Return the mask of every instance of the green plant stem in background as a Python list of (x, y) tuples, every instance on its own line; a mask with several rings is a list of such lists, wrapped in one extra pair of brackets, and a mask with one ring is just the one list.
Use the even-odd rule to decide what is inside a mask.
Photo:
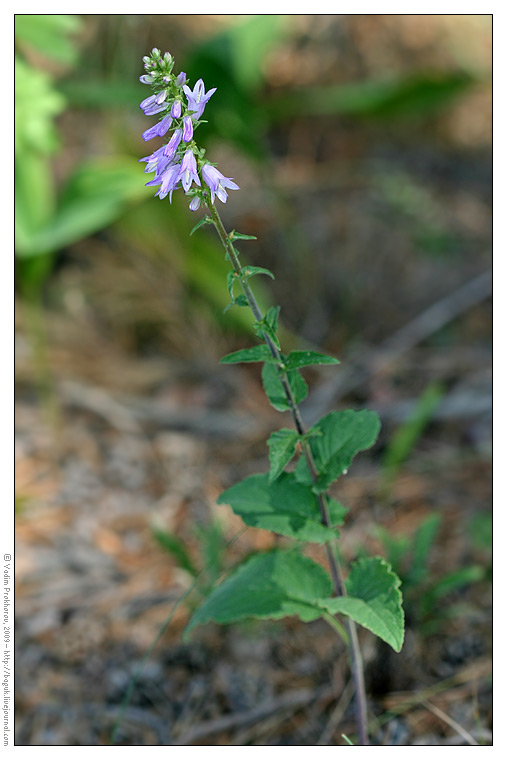
[[(369, 745), (367, 726), (367, 708), (362, 657), (355, 622), (347, 617), (348, 644), (356, 693), (357, 724), (359, 744), (365, 746)], [(249, 306), (257, 323), (262, 323), (263, 317), (248, 280), (245, 276), (231, 237), (226, 230), (214, 204), (208, 202), (208, 206), (213, 224), (225, 249), (226, 255), (232, 265)], [(326, 545), (327, 554), (332, 578), (335, 596), (346, 596), (347, 592), (341, 571), (335, 539)], [(304, 437), (306, 430), (299, 409), (290, 386), (287, 374), (280, 374), (280, 379), (298, 434)], [(304, 439), (301, 445), (313, 482), (317, 481), (318, 473), (310, 441)], [(263, 332), (264, 339), (273, 358), (278, 364), (278, 368), (283, 372), (285, 366), (278, 347), (267, 332)], [(323, 525), (331, 529), (327, 494), (320, 492), (317, 496)], [(341, 628), (338, 623), (334, 627), (342, 637)]]

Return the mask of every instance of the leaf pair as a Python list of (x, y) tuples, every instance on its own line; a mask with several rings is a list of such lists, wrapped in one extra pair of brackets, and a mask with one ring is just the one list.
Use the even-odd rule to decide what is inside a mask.
[(277, 619), (295, 615), (306, 623), (329, 614), (342, 613), (380, 637), (396, 651), (401, 651), (404, 635), (404, 619), (399, 579), (392, 572), (389, 565), (381, 558), (364, 558), (355, 563), (346, 584), (348, 596), (333, 597), (331, 579), (325, 570), (311, 559), (293, 551), (287, 552), (274, 551), (249, 558), (211, 594), (199, 610), (195, 613), (186, 629), (186, 635), (197, 625), (212, 621), (223, 624), (237, 622), (248, 618)]
[[(335, 480), (346, 472), (356, 454), (370, 447), (375, 443), (380, 427), (379, 419), (376, 413), (366, 410), (357, 411), (348, 410), (340, 412), (333, 412), (324, 417), (305, 434), (304, 439), (311, 439), (310, 445), (319, 476), (314, 482), (305, 457), (301, 456), (295, 470), (296, 479), (301, 483), (311, 487), (315, 493), (324, 493)], [(296, 453), (298, 442), (303, 439), (296, 431), (284, 428), (272, 434), (268, 440), (270, 463), (270, 480), (277, 478)]]

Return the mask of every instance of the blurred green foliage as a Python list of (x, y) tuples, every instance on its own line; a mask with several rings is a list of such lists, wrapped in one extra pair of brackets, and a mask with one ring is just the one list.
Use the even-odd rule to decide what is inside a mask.
[[(217, 521), (213, 520), (206, 524), (193, 526), (193, 539), (196, 543), (200, 560), (199, 567), (195, 563), (187, 547), (187, 543), (174, 534), (157, 527), (152, 528), (153, 536), (161, 548), (170, 555), (179, 567), (191, 576), (200, 595), (207, 596), (212, 590), (226, 568), (226, 552), (227, 546), (221, 526)], [(198, 601), (189, 596), (189, 606), (193, 609)]]
[(390, 439), (383, 457), (382, 466), (382, 473), (381, 494), (383, 498), (387, 497), (402, 465), (408, 458), (431, 420), (434, 412), (439, 404), (444, 394), (444, 387), (439, 383), (430, 383), (423, 392), (417, 402), (413, 411), (406, 421), (395, 430)]
[(32, 257), (49, 256), (66, 246), (109, 225), (123, 213), (129, 203), (149, 195), (140, 180), (138, 161), (128, 156), (118, 156), (107, 160), (102, 157), (81, 163), (71, 175), (59, 193), (56, 186), (51, 159), (56, 152), (63, 149), (54, 119), (65, 110), (67, 104), (52, 75), (34, 66), (21, 56), (28, 45), (44, 56), (70, 65), (77, 61), (77, 48), (69, 36), (81, 30), (81, 21), (75, 16), (29, 16), (17, 15), (16, 20), (16, 40), (18, 47), (15, 64), (15, 207), (16, 255), (25, 261), (18, 267), (21, 288), (38, 288), (50, 269), (50, 264), (41, 265), (32, 261)]
[(376, 527), (375, 534), (382, 544), (386, 558), (402, 581), (402, 590), (406, 615), (410, 625), (418, 625), (420, 630), (428, 633), (436, 631), (446, 619), (458, 616), (464, 610), (460, 603), (453, 604), (449, 599), (450, 595), (474, 583), (487, 579), (487, 572), (484, 566), (477, 564), (470, 564), (457, 570), (443, 575), (437, 570), (434, 574), (430, 568), (430, 560), (442, 522), (441, 516), (434, 512), (427, 516), (412, 535), (394, 536), (382, 527)]

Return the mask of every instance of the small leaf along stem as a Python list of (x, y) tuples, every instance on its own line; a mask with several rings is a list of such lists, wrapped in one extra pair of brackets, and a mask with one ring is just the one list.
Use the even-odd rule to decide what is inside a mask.
[[(356, 693), (357, 723), (359, 744), (365, 746), (369, 745), (367, 725), (367, 708), (362, 657), (355, 622), (348, 617), (346, 622), (352, 671)], [(236, 251), (214, 204), (208, 199), (207, 203), (213, 224), (224, 247), (228, 258), (238, 278), (244, 295), (256, 321), (262, 323), (263, 317), (247, 277), (243, 277), (243, 270)], [(347, 592), (341, 571), (336, 542), (326, 543), (326, 548), (335, 596), (346, 596)], [(280, 373), (280, 380), (299, 436), (305, 436), (306, 432), (299, 408), (295, 401), (286, 373)], [(310, 442), (306, 437), (301, 442), (303, 453), (313, 480), (317, 481), (318, 473)], [(281, 370), (285, 369), (279, 349), (267, 331), (262, 331), (262, 335), (272, 356), (277, 362)], [(317, 494), (322, 523), (327, 527), (331, 527), (326, 493)], [(338, 625), (334, 627), (342, 638)]]

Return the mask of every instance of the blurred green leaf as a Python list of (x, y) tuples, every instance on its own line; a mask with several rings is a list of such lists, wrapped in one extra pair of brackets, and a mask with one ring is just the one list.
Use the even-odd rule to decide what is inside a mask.
[[(106, 108), (125, 106), (131, 111), (136, 108), (138, 104), (146, 95), (146, 87), (139, 83), (118, 79), (114, 80), (106, 79), (79, 79), (73, 77), (59, 83), (59, 89), (70, 104), (83, 107)], [(143, 115), (140, 109), (138, 114)]]
[(278, 96), (265, 107), (271, 119), (276, 121), (310, 113), (314, 116), (321, 115), (340, 114), (353, 117), (388, 119), (426, 114), (449, 103), (452, 99), (466, 91), (475, 82), (470, 76), (461, 72), (452, 73), (420, 73), (397, 79), (365, 81), (326, 87), (313, 87)]
[(15, 152), (16, 156), (24, 159), (27, 150), (50, 155), (58, 146), (58, 137), (54, 124), (54, 117), (63, 111), (65, 104), (64, 98), (55, 90), (48, 74), (29, 65), (17, 56), (15, 62)]
[(31, 251), (38, 253), (44, 253), (50, 249), (42, 245), (38, 247), (34, 241), (38, 231), (52, 216), (54, 209), (54, 198), (52, 177), (48, 161), (44, 156), (33, 152), (27, 151), (22, 160), (15, 162), (15, 235), (16, 253), (21, 254)]
[(429, 614), (434, 610), (438, 600), (454, 591), (458, 590), (478, 581), (483, 580), (486, 574), (486, 569), (477, 565), (472, 565), (448, 574), (444, 576), (441, 580), (437, 582), (426, 592), (421, 594), (418, 600), (421, 618)]
[(126, 209), (129, 203), (146, 195), (148, 191), (143, 184), (138, 163), (131, 158), (119, 158), (112, 160), (98, 160), (81, 166), (67, 184), (55, 214), (43, 225), (32, 232), (19, 248), (19, 253), (25, 256), (36, 255), (42, 252), (57, 250), (99, 230), (115, 221)]
[(416, 586), (426, 581), (428, 574), (428, 563), (429, 555), (439, 529), (441, 522), (441, 518), (439, 514), (435, 513), (428, 516), (419, 527), (416, 532), (413, 541), (413, 556), (412, 565), (406, 581), (411, 585)]
[(427, 426), (431, 420), (434, 412), (441, 400), (444, 393), (444, 388), (440, 383), (432, 382), (427, 386), (418, 400), (413, 411), (408, 419), (393, 433), (383, 458), (383, 486), (384, 494), (389, 488), (402, 464), (408, 457)]
[(190, 55), (182, 65), (192, 83), (203, 76), (206, 87), (218, 87), (217, 91), (213, 97), (213, 119), (203, 133), (204, 140), (214, 134), (234, 143), (253, 158), (261, 159), (266, 155), (263, 139), (267, 124), (264, 108), (257, 100), (257, 94), (263, 82), (263, 66), (266, 54), (286, 32), (282, 17), (274, 15), (258, 15), (237, 23), (233, 23), (230, 27), (193, 49)]
[(198, 576), (198, 571), (193, 562), (183, 542), (175, 535), (158, 528), (152, 528), (153, 534), (160, 546), (172, 556), (177, 562), (180, 567), (185, 570), (194, 577)]
[(42, 15), (36, 14), (15, 14), (15, 38), (31, 46), (48, 58), (67, 64), (74, 63), (77, 58), (78, 50), (73, 40), (69, 38), (80, 31), (82, 24), (81, 20), (74, 15), (46, 14)]

